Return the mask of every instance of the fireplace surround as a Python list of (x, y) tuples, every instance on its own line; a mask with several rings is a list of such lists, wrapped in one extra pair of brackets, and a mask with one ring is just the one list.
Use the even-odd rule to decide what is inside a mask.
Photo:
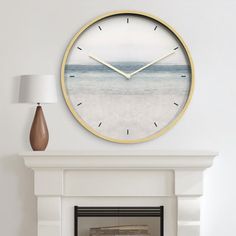
[(163, 234), (166, 236), (200, 236), (200, 199), (203, 193), (203, 174), (204, 170), (212, 165), (217, 152), (205, 151), (81, 151), (77, 152), (27, 152), (19, 155), (24, 158), (25, 165), (34, 171), (34, 193), (37, 198), (38, 232), (38, 236), (74, 236), (74, 207), (111, 207), (115, 208), (132, 207), (136, 208), (143, 207), (149, 208), (163, 206), (164, 212)]

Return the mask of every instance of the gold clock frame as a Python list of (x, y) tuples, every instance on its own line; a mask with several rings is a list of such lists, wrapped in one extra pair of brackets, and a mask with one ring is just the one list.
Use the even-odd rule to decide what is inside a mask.
[[(97, 17), (81, 28), (74, 36), (68, 45), (65, 52), (62, 63), (61, 68), (61, 86), (65, 101), (70, 111), (79, 123), (86, 129), (95, 135), (105, 140), (117, 143), (129, 144), (134, 143), (139, 143), (148, 141), (158, 137), (162, 135), (172, 128), (180, 119), (184, 114), (189, 105), (192, 98), (194, 87), (195, 78), (194, 77), (194, 67), (192, 58), (189, 50), (187, 46), (180, 35), (168, 24), (159, 18), (147, 13), (142, 12), (138, 11), (125, 10), (123, 11), (114, 11)], [(158, 132), (144, 138), (132, 140), (125, 140), (108, 137), (99, 133), (86, 123), (76, 112), (71, 103), (68, 95), (66, 89), (65, 84), (64, 71), (67, 59), (70, 51), (72, 47), (77, 39), (85, 30), (98, 21), (114, 15), (121, 15), (126, 14), (137, 15), (149, 18), (158, 22), (163, 25), (168, 29), (175, 35), (182, 45), (186, 52), (190, 63), (191, 71), (191, 84), (188, 98), (183, 108), (174, 120), (173, 120), (165, 127)]]

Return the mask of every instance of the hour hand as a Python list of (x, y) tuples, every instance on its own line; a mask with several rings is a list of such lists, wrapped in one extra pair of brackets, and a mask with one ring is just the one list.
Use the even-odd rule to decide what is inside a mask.
[(108, 67), (113, 70), (122, 75), (126, 78), (129, 79), (130, 77), (130, 75), (125, 73), (117, 68), (106, 62), (99, 58), (94, 56), (95, 55), (89, 55), (89, 57)]

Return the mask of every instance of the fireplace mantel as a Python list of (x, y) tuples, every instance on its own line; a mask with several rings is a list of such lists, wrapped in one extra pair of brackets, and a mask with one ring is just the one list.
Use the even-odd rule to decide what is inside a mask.
[(187, 168), (194, 169), (206, 169), (212, 165), (214, 158), (217, 154), (217, 152), (209, 151), (145, 151), (91, 151), (69, 152), (42, 152), (38, 151), (21, 153), (20, 155), (24, 157), (25, 163), (26, 166), (32, 168), (58, 168), (65, 169), (74, 168), (78, 169), (95, 168), (100, 169), (113, 168), (117, 169), (122, 168), (128, 168), (133, 169), (137, 168), (146, 169), (162, 169), (160, 168), (169, 169)]
[(95, 206), (99, 205), (104, 206), (110, 205), (115, 206), (126, 206), (136, 205), (155, 206), (159, 204), (163, 204), (165, 208), (165, 236), (199, 236), (200, 228), (200, 197), (203, 193), (203, 171), (212, 165), (217, 152), (207, 151), (129, 151), (117, 151), (100, 151), (56, 152), (28, 152), (20, 154), (24, 159), (25, 165), (34, 170), (34, 192), (38, 201), (38, 236), (73, 236), (73, 205)]

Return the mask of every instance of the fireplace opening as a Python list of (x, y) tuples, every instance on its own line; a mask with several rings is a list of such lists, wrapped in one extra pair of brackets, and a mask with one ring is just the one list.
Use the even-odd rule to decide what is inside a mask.
[(164, 236), (164, 206), (154, 207), (84, 207), (74, 206), (74, 236)]

